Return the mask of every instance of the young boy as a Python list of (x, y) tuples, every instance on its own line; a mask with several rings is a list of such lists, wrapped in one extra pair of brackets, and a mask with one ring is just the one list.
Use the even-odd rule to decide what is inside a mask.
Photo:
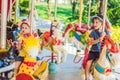
[(103, 16), (102, 15), (98, 15), (93, 17), (92, 18), (93, 26), (94, 26), (93, 30), (90, 35), (89, 35), (91, 40), (90, 41), (90, 42), (92, 45), (91, 49), (90, 49), (87, 62), (85, 72), (85, 76), (86, 80), (90, 80), (89, 77), (90, 69), (93, 62), (95, 60), (98, 58), (99, 58), (100, 51), (100, 47), (101, 43), (100, 43), (103, 39), (106, 34), (110, 35), (109, 34), (109, 33), (104, 26), (105, 30), (105, 31), (102, 32), (103, 20)]

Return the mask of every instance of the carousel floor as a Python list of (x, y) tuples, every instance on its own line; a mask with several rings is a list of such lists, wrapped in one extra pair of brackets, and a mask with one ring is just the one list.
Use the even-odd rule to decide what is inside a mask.
[[(60, 63), (62, 64), (57, 65), (57, 73), (53, 74), (49, 74), (46, 80), (81, 80), (80, 77), (81, 68), (82, 64), (81, 66), (83, 58), (78, 64), (76, 64), (73, 62), (75, 55), (75, 53), (72, 54), (68, 54), (67, 59), (68, 60), (64, 63)], [(119, 72), (117, 73), (118, 75), (119, 77)], [(119, 78), (115, 80), (120, 80)], [(93, 77), (92, 80), (94, 80)]]
[[(68, 59), (66, 63), (64, 63), (57, 65), (57, 73), (55, 74), (49, 74), (48, 79), (46, 80), (80, 80), (80, 71), (81, 69), (80, 68), (81, 64), (77, 64), (73, 63), (73, 59), (74, 55), (73, 58), (71, 54), (70, 56), (69, 54), (68, 58), (72, 60), (68, 61)], [(71, 58), (69, 57), (71, 56)]]
[[(57, 69), (57, 73), (53, 74), (49, 74), (47, 79), (45, 80), (80, 80), (80, 75), (81, 67), (81, 63), (82, 59), (78, 64), (76, 64), (73, 62), (74, 56), (73, 54), (68, 54), (67, 59), (68, 60), (64, 63), (63, 63), (56, 65)], [(44, 51), (44, 52), (49, 53), (51, 52)]]
[(60, 72), (56, 74), (51, 74), (49, 75), (47, 80), (80, 80), (80, 76), (79, 72)]

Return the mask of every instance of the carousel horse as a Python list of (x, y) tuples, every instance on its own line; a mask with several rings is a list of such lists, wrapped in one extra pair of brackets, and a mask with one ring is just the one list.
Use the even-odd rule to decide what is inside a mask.
[(48, 66), (46, 61), (40, 61), (42, 60), (38, 61), (37, 60), (37, 56), (40, 50), (40, 43), (39, 45), (40, 39), (37, 38), (31, 35), (32, 36), (28, 36), (30, 37), (24, 39), (25, 45), (22, 51), (23, 51), (24, 54), (26, 54), (24, 58), (24, 60), (21, 65), (19, 69), (19, 71), (17, 75), (16, 76), (16, 80), (22, 80), (20, 79), (27, 80), (25, 79), (31, 80), (35, 80), (37, 78), (41, 80), (45, 80), (48, 74)]
[[(108, 54), (109, 58), (110, 62), (111, 60), (112, 68), (115, 74), (118, 78), (118, 80), (120, 80), (120, 61), (119, 63), (120, 59), (120, 51), (117, 51), (117, 46), (118, 47), (120, 46), (116, 43), (114, 43), (114, 42), (111, 38), (111, 44), (114, 45), (114, 44), (116, 45), (112, 47), (112, 52), (111, 52)], [(113, 50), (115, 50), (116, 48), (116, 51)], [(111, 46), (111, 45), (110, 44), (110, 46)]]
[[(49, 50), (52, 50), (54, 54), (55, 53), (57, 56), (57, 64), (62, 63), (60, 62), (65, 62), (67, 57), (67, 52), (64, 45), (63, 44), (62, 39), (63, 39), (62, 35), (62, 31), (60, 29), (60, 25), (57, 21), (53, 21), (51, 24), (51, 28), (49, 33), (49, 31), (44, 32), (40, 37), (41, 38), (43, 43), (43, 47)], [(53, 47), (53, 51), (51, 48), (51, 44)]]
[[(12, 78), (13, 74), (13, 70), (15, 65), (14, 60), (15, 62), (14, 58), (17, 56), (16, 52), (17, 54), (16, 50), (12, 45), (12, 40), (7, 40), (7, 48), (5, 48), (9, 51), (7, 52), (8, 56), (0, 59), (0, 71), (1, 77), (7, 78), (8, 79)], [(2, 63), (2, 64), (1, 65), (1, 63)]]
[[(81, 23), (81, 28), (79, 24), (78, 23), (72, 24), (71, 24), (72, 23), (68, 24), (63, 34), (63, 38), (64, 36), (66, 40), (67, 38), (68, 42), (72, 43), (76, 46), (77, 50), (77, 54), (76, 52), (77, 55), (79, 51), (80, 53), (80, 49), (86, 49), (87, 46), (88, 48), (90, 44), (89, 43), (89, 35), (91, 32), (93, 28), (93, 25), (91, 25), (90, 29), (89, 26), (87, 24)], [(111, 26), (109, 20), (106, 20), (105, 24), (106, 26), (106, 30), (110, 31)]]
[[(7, 22), (7, 27), (6, 31), (7, 29), (6, 34), (6, 39), (7, 39), (6, 42), (8, 41), (7, 40), (12, 40), (12, 41), (16, 40), (14, 38), (13, 32), (17, 29), (18, 25), (13, 22)], [(8, 55), (8, 50), (4, 49), (6, 50), (1, 51), (3, 50), (0, 50), (0, 58), (8, 57), (7, 53)], [(0, 30), (0, 32), (1, 32), (1, 31)], [(6, 47), (7, 49), (7, 46)]]
[[(112, 51), (109, 55), (111, 59), (112, 61), (113, 59), (113, 65), (115, 65), (115, 67), (120, 67), (120, 62), (119, 64), (120, 58), (120, 52), (118, 51), (119, 49), (119, 45), (116, 43), (111, 39), (109, 39), (109, 43), (110, 41), (112, 45), (115, 45), (113, 46), (112, 47), (111, 51)], [(108, 46), (111, 47), (111, 45)], [(115, 52), (115, 50), (116, 50), (116, 51)]]
[[(118, 48), (115, 43), (114, 45), (112, 41), (111, 43), (111, 38), (109, 36), (105, 36), (101, 44), (101, 50), (99, 59), (96, 60), (92, 66), (91, 73), (93, 76), (95, 80), (119, 80), (119, 78), (117, 76), (116, 77), (112, 68), (112, 60), (110, 60), (110, 58), (108, 54), (114, 54), (118, 53)], [(85, 67), (82, 67), (81, 76), (81, 80), (85, 80), (85, 69), (84, 71)], [(108, 49), (109, 51), (110, 52), (107, 51)]]
[(77, 49), (76, 53), (77, 52), (80, 52), (80, 49), (84, 49), (88, 46), (86, 44), (88, 39), (89, 39), (90, 30), (88, 29), (88, 25), (86, 24), (84, 24), (82, 23), (80, 28), (78, 23), (75, 23), (74, 25), (70, 23), (71, 24), (68, 24), (63, 34), (63, 37), (65, 37), (65, 39), (69, 40), (67, 41), (74, 44)]
[[(13, 23), (14, 22), (7, 22), (7, 29), (5, 30), (7, 30), (6, 34), (6, 38), (7, 40), (11, 40), (14, 41), (14, 38), (13, 31), (16, 30), (17, 26), (18, 28), (18, 25)], [(0, 58), (8, 57), (7, 53), (8, 55), (8, 50), (4, 49), (6, 50), (0, 50)], [(0, 31), (1, 33), (1, 29)]]
[[(11, 47), (11, 42), (15, 40), (14, 37), (13, 32), (17, 29), (18, 25), (16, 24), (12, 21), (13, 22), (9, 21), (8, 23), (7, 21), (7, 31), (6, 35), (7, 41), (6, 39), (7, 44), (6, 49), (5, 51), (0, 51), (0, 59), (4, 58), (2, 59), (7, 58), (9, 59), (9, 52), (12, 51), (14, 51), (13, 47), (12, 45)], [(13, 50), (11, 50), (12, 48)], [(15, 52), (11, 52), (13, 53)]]
[(18, 26), (18, 24), (16, 24), (13, 22), (7, 22), (7, 38), (8, 40), (12, 39), (12, 41), (16, 40), (14, 38), (14, 36), (13, 32), (17, 30)]

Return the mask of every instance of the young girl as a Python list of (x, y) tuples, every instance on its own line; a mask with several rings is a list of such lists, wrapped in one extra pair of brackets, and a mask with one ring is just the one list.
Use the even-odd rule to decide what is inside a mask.
[(91, 39), (90, 42), (92, 45), (91, 49), (90, 49), (88, 58), (86, 67), (85, 72), (86, 80), (90, 80), (89, 77), (90, 69), (93, 62), (95, 60), (98, 58), (99, 58), (100, 51), (100, 47), (101, 43), (100, 43), (103, 39), (106, 34), (109, 35), (109, 33), (105, 28), (105, 30), (103, 33), (102, 30), (103, 20), (103, 16), (101, 15), (96, 15), (98, 16), (94, 16), (92, 19), (93, 24), (94, 28), (90, 35), (89, 35)]
[(23, 50), (22, 52), (22, 50), (24, 43), (23, 44), (24, 40), (23, 42), (22, 38), (26, 38), (28, 36), (26, 35), (30, 33), (30, 27), (28, 23), (24, 21), (23, 20), (23, 24), (22, 22), (20, 26), (21, 32), (22, 36), (21, 34), (18, 42), (17, 50), (18, 49), (19, 50), (19, 54), (16, 59), (15, 66), (14, 75), (16, 75), (18, 73), (19, 69), (20, 66), (24, 59), (25, 54)]
[[(31, 35), (30, 30), (31, 32), (30, 27), (30, 26), (28, 22), (29, 21), (24, 20), (20, 26), (22, 35), (21, 36), (19, 39), (18, 44), (17, 50), (18, 49), (20, 51), (19, 56), (18, 55), (16, 59), (15, 66), (14, 74), (16, 77), (16, 75), (19, 71), (20, 66), (23, 61), (24, 61), (24, 57), (28, 56), (28, 54), (26, 50), (24, 49), (27, 44), (25, 41), (25, 38), (26, 40), (29, 36), (33, 35), (31, 36), (37, 37), (37, 34), (36, 33), (32, 33)], [(47, 65), (46, 62), (40, 60), (38, 61), (37, 62), (38, 66), (44, 65), (45, 67)], [(33, 75), (36, 77), (38, 77), (39, 74), (41, 70), (36, 69), (39, 71), (35, 71)], [(35, 43), (35, 45), (36, 43), (39, 48), (40, 49), (41, 49), (40, 46), (41, 48), (41, 43), (43, 42), (39, 41), (38, 45), (36, 41)], [(40, 68), (39, 66), (38, 68)]]

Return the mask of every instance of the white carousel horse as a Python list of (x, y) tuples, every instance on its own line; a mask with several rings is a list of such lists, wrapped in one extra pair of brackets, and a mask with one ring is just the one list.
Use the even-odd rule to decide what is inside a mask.
[(11, 65), (1, 68), (0, 69), (0, 73), (3, 73), (14, 69), (15, 63), (12, 63)]
[(15, 68), (15, 63), (13, 63), (5, 67), (0, 68), (0, 74), (6, 74), (7, 72), (7, 76), (3, 75), (1, 75), (1, 77), (8, 78), (10, 78), (8, 79), (12, 78), (14, 73), (13, 72), (14, 66)]
[(60, 52), (61, 54), (62, 52), (62, 57), (58, 57), (58, 62), (65, 62), (67, 57), (67, 50), (65, 49), (65, 45), (63, 43), (64, 38), (62, 37), (63, 33), (61, 29), (62, 27), (59, 21), (57, 20), (53, 20), (51, 26), (51, 31), (52, 29), (51, 33), (52, 31), (52, 37), (56, 38), (57, 43), (58, 44), (54, 46), (58, 49), (58, 51), (56, 50), (54, 51), (59, 53), (59, 56), (61, 56)]
[(60, 25), (58, 21), (53, 21), (51, 25), (51, 28), (49, 33), (48, 31), (43, 33), (43, 35), (41, 35), (41, 36), (43, 43), (43, 47), (49, 50), (51, 50), (51, 44), (53, 46), (53, 50), (52, 50), (57, 56), (57, 64), (62, 63), (60, 62), (65, 62), (67, 57), (67, 52), (64, 45), (63, 44), (62, 39), (63, 41), (62, 32), (60, 29)]
[[(111, 44), (114, 45), (111, 49), (111, 52), (108, 54), (110, 58), (112, 65), (113, 68), (120, 68), (120, 61), (119, 63), (120, 59), (120, 49), (118, 47), (120, 46), (112, 41), (114, 40), (111, 40)], [(111, 45), (108, 45), (108, 47), (111, 47)], [(116, 48), (116, 52), (115, 50)]]
[[(116, 77), (118, 76), (115, 76), (114, 71), (112, 69), (111, 63), (109, 59), (107, 54), (108, 54), (106, 51), (107, 49), (110, 50), (110, 54), (111, 53), (111, 49), (114, 48), (112, 46), (115, 46), (111, 44), (108, 40), (109, 39), (108, 36), (106, 40), (106, 35), (102, 43), (101, 48), (100, 56), (98, 60), (94, 62), (94, 65), (92, 69), (92, 74), (95, 80), (115, 80), (120, 79)], [(85, 80), (85, 71), (82, 66), (81, 79), (84, 80)], [(108, 47), (108, 45), (112, 45), (111, 46), (111, 47)]]
[[(111, 42), (114, 46), (113, 46), (111, 51), (113, 51), (108, 54), (110, 62), (111, 62), (112, 66), (112, 68), (115, 74), (118, 78), (118, 80), (120, 80), (120, 51), (118, 51), (118, 47), (120, 47), (115, 43), (113, 41), (112, 39)], [(108, 46), (111, 47), (111, 45)]]
[[(14, 47), (11, 46), (8, 51), (7, 54), (9, 55), (7, 57), (3, 57), (5, 58), (1, 61), (3, 61), (3, 65), (4, 67), (0, 68), (0, 73), (4, 73), (8, 71), (13, 70), (15, 65), (14, 60), (15, 57), (14, 54), (15, 56), (14, 49), (15, 51)], [(10, 43), (8, 42), (12, 40), (7, 40), (7, 43)], [(6, 67), (4, 63), (8, 63), (7, 64)]]
[[(6, 49), (9, 50), (5, 53), (7, 53), (7, 56), (0, 59), (0, 63), (1, 61), (2, 63), (0, 66), (0, 74), (2, 74), (2, 76), (0, 77), (10, 78), (8, 79), (12, 78), (13, 74), (14, 67), (15, 65), (14, 61), (16, 61), (14, 59), (17, 54), (16, 55), (16, 51), (14, 47), (10, 45), (12, 45), (12, 39), (8, 40), (7, 41), (7, 45)], [(5, 75), (4, 76), (4, 74), (5, 74)]]

